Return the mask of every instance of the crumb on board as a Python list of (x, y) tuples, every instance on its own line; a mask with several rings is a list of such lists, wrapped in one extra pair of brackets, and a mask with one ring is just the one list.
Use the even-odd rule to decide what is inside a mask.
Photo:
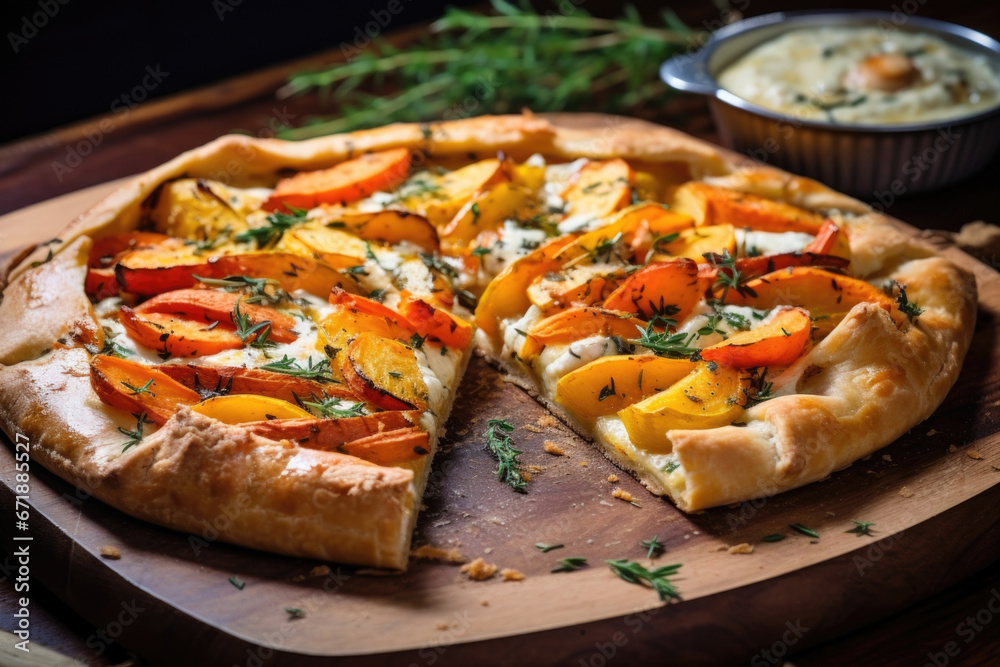
[(515, 569), (509, 568), (504, 568), (499, 571), (503, 581), (521, 581), (525, 579), (525, 575), (521, 572)]
[(521, 472), (521, 476), (526, 482), (530, 482), (533, 480), (533, 476), (530, 472), (524, 471)]
[(530, 424), (527, 424), (523, 426), (524, 429), (530, 432), (537, 433), (541, 433), (542, 431), (541, 429), (535, 426)]
[(887, 462), (891, 462), (893, 460), (892, 459), (891, 455), (887, 454), (883, 454), (882, 457), (883, 460)]
[(487, 600), (481, 600), (479, 604), (484, 607), (489, 606), (489, 601)]
[(440, 622), (435, 626), (437, 630), (442, 631), (448, 630), (450, 627), (449, 623), (445, 622)]
[(728, 554), (751, 554), (754, 550), (754, 546), (748, 543), (739, 543), (741, 544), (734, 545), (728, 548)]
[(309, 575), (311, 577), (325, 576), (329, 575), (331, 571), (329, 566), (325, 565), (317, 565), (310, 570)]
[(119, 549), (113, 546), (102, 546), (100, 549), (100, 555), (104, 558), (113, 560), (117, 560), (121, 558), (121, 553)]
[(983, 456), (979, 451), (974, 449), (969, 449), (966, 453), (968, 457), (974, 460), (983, 460)]
[(936, 430), (932, 428), (925, 435), (929, 437), (934, 435), (938, 432)]
[(544, 451), (552, 455), (559, 456), (566, 456), (566, 452), (559, 444), (555, 442), (550, 440), (546, 440), (543, 444)]
[(460, 572), (466, 575), (471, 579), (477, 581), (487, 580), (495, 575), (498, 569), (497, 565), (486, 563), (482, 558), (478, 558), (468, 563), (462, 565)]
[(610, 483), (616, 483), (620, 480), (619, 479), (617, 475), (612, 473), (608, 475), (607, 480)]
[(586, 461), (580, 461), (580, 466), (583, 467), (588, 467), (589, 465), (590, 464)]
[(542, 428), (550, 428), (555, 427), (560, 423), (557, 419), (551, 415), (547, 414), (544, 414), (535, 421), (537, 425)]
[(627, 502), (631, 502), (635, 499), (630, 492), (624, 490), (617, 486), (612, 492), (612, 497), (623, 500)]
[(542, 466), (536, 465), (528, 465), (527, 464), (526, 469), (531, 472), (536, 473), (544, 471), (546, 469)]
[(907, 486), (903, 486), (899, 491), (899, 495), (905, 498), (909, 498), (913, 496), (913, 492)]
[(493, 550), (493, 548), (491, 547), (487, 547), (483, 550), (485, 554), (490, 554)]
[(949, 451), (950, 453), (954, 453), (958, 451), (958, 448), (954, 445), (950, 445), (949, 447)]
[(411, 557), (419, 559), (432, 560), (456, 564), (465, 563), (467, 559), (460, 552), (457, 548), (445, 549), (438, 548), (428, 544), (420, 547), (411, 552)]

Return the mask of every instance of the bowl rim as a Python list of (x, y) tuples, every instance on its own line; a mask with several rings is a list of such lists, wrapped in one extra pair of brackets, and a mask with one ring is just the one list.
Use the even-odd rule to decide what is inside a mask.
[[(879, 21), (885, 21), (903, 30), (916, 28), (953, 41), (958, 40), (981, 50), (988, 50), (1000, 63), (1000, 42), (985, 34), (965, 26), (936, 19), (907, 14), (901, 23), (894, 19), (899, 12), (863, 9), (845, 9), (841, 10), (801, 10), (773, 12), (740, 20), (715, 31), (698, 51), (672, 57), (662, 64), (660, 70), (661, 79), (672, 87), (709, 96), (731, 106), (781, 122), (813, 128), (842, 132), (895, 133), (922, 132), (973, 123), (995, 116), (1000, 116), (1000, 101), (992, 107), (972, 114), (945, 119), (920, 122), (885, 124), (840, 123), (804, 118), (775, 111), (756, 104), (723, 88), (708, 67), (709, 58), (722, 43), (736, 36), (770, 27), (778, 23), (787, 24), (782, 34), (802, 26), (796, 25), (814, 18), (849, 19), (853, 22), (869, 21), (874, 25)], [(692, 59), (700, 72), (702, 81), (696, 83), (677, 75), (674, 65), (684, 59)]]

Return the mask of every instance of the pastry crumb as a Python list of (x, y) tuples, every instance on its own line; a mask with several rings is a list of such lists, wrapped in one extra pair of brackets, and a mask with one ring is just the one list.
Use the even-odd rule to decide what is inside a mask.
[(926, 434), (927, 437), (932, 436), (936, 434), (937, 432), (936, 430), (932, 428)]
[(487, 600), (481, 600), (479, 604), (484, 607), (489, 606), (489, 601)]
[(460, 572), (466, 575), (471, 579), (477, 581), (481, 581), (486, 580), (492, 577), (497, 573), (498, 567), (494, 564), (486, 563), (482, 558), (478, 558), (473, 561), (462, 565)]
[(521, 581), (525, 579), (525, 575), (521, 572), (515, 569), (508, 568), (504, 568), (499, 571), (503, 581)]
[(912, 491), (906, 486), (902, 486), (898, 494), (905, 498), (909, 498), (914, 495)]
[(724, 544), (716, 547), (713, 551), (716, 552), (720, 552), (727, 551), (729, 550), (729, 546)]
[(113, 546), (102, 546), (100, 549), (100, 555), (104, 558), (112, 560), (117, 560), (121, 558), (121, 553), (119, 549)]
[(581, 461), (580, 464), (581, 467), (588, 467), (589, 465), (590, 464), (586, 461)]
[(631, 502), (635, 500), (634, 496), (629, 492), (624, 490), (617, 486), (612, 492), (613, 497), (627, 502)]
[(542, 428), (550, 428), (555, 427), (560, 423), (557, 419), (551, 415), (545, 414), (536, 419), (536, 424)]
[(485, 554), (490, 554), (493, 550), (493, 548), (491, 547), (488, 547), (483, 549)]
[(966, 453), (968, 457), (974, 460), (983, 460), (983, 456), (979, 451), (974, 449), (969, 449)]
[(742, 543), (740, 544), (734, 545), (728, 548), (728, 553), (733, 554), (751, 554), (754, 550), (754, 546), (748, 543)]
[(523, 426), (524, 429), (530, 432), (537, 433), (541, 433), (542, 431), (541, 429), (533, 425), (529, 424)]
[(442, 631), (447, 630), (451, 627), (450, 626), (447, 622), (440, 622), (436, 625), (436, 629)]
[(550, 440), (546, 440), (543, 444), (544, 451), (552, 455), (559, 456), (566, 456), (566, 452), (559, 444), (555, 442)]
[(420, 547), (411, 552), (411, 557), (419, 559), (432, 560), (456, 564), (464, 563), (468, 560), (461, 553), (457, 548), (443, 549), (427, 544)]
[(314, 567), (310, 570), (309, 575), (311, 577), (325, 576), (329, 575), (331, 571), (328, 565), (319, 565)]
[(949, 451), (950, 453), (954, 453), (958, 451), (958, 448), (954, 445), (950, 445), (949, 447)]
[(891, 462), (893, 460), (892, 459), (891, 455), (887, 454), (883, 454), (882, 457), (883, 460), (887, 462)]
[(619, 480), (618, 476), (612, 473), (608, 475), (607, 480), (608, 482), (613, 483), (617, 483)]

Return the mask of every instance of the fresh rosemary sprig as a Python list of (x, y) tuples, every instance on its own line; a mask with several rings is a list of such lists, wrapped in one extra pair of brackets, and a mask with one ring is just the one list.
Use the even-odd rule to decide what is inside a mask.
[(508, 434), (514, 430), (514, 426), (504, 419), (489, 419), (488, 427), (484, 434), (486, 438), (485, 448), (491, 452), (497, 459), (499, 464), (497, 474), (499, 481), (506, 483), (517, 492), (526, 493), (527, 482), (522, 475), (517, 456), (523, 452), (513, 447), (511, 438)]
[(698, 333), (669, 333), (669, 331), (660, 332), (655, 329), (655, 325), (665, 321), (664, 318), (654, 317), (647, 325), (645, 329), (637, 327), (640, 335), (638, 339), (629, 339), (629, 343), (641, 346), (651, 350), (658, 356), (675, 359), (693, 358), (700, 350), (690, 345), (698, 337)]
[(316, 90), (322, 102), (337, 106), (335, 117), (311, 119), (304, 127), (280, 131), (281, 138), (301, 139), (399, 121), (418, 121), (469, 114), (467, 99), (476, 100), (475, 114), (516, 113), (523, 108), (546, 112), (580, 110), (633, 114), (642, 108), (660, 108), (672, 93), (657, 77), (658, 65), (671, 56), (703, 43), (705, 33), (688, 29), (670, 10), (664, 10), (661, 26), (644, 25), (636, 9), (627, 5), (622, 19), (614, 20), (595, 18), (570, 3), (562, 3), (565, 14), (541, 13), (526, 5), (516, 6), (504, 0), (491, 0), (493, 16), (452, 7), (419, 41), (397, 48), (379, 39), (364, 51), (344, 46), (346, 61), (321, 70), (293, 74), (278, 94), (282, 99)]
[(549, 544), (540, 542), (533, 545), (543, 553), (547, 553), (550, 551), (564, 547), (564, 544)]
[(727, 249), (723, 249), (722, 254), (710, 253), (703, 254), (706, 260), (717, 269), (715, 287), (724, 289), (718, 302), (724, 303), (730, 289), (732, 289), (742, 296), (757, 297), (756, 292), (751, 288), (745, 285), (741, 272), (737, 267), (736, 259), (731, 255)]
[(790, 524), (789, 527), (799, 533), (813, 538), (818, 538), (820, 537), (819, 533), (814, 530), (809, 528), (801, 523), (796, 523), (794, 524)]
[(856, 534), (858, 536), (874, 536), (870, 527), (876, 524), (873, 522), (864, 522), (852, 519), (852, 521), (856, 526), (844, 532)]
[(320, 382), (338, 382), (333, 376), (330, 359), (322, 359), (314, 364), (312, 356), (308, 358), (306, 366), (301, 365), (287, 355), (283, 355), (282, 359), (261, 365), (260, 369), (284, 374), (304, 379), (314, 380)]
[(339, 418), (359, 416), (366, 414), (364, 403), (356, 403), (347, 409), (339, 407), (343, 401), (336, 397), (323, 397), (322, 401), (300, 401), (303, 406), (314, 410), (319, 413), (322, 417), (334, 419)]
[(605, 560), (614, 573), (629, 583), (639, 584), (643, 581), (648, 582), (657, 593), (661, 601), (668, 601), (672, 599), (682, 599), (677, 589), (668, 577), (677, 573), (682, 564), (667, 565), (651, 570), (647, 569), (637, 562), (631, 562), (626, 559)]
[(271, 321), (266, 320), (253, 324), (248, 314), (242, 312), (240, 308), (241, 299), (237, 299), (231, 314), (232, 320), (236, 328), (235, 332), (243, 343), (249, 342), (249, 346), (261, 349), (275, 347), (276, 343), (269, 340), (271, 329)]
[(279, 241), (286, 231), (308, 220), (308, 211), (288, 206), (290, 213), (277, 211), (265, 217), (267, 224), (259, 227), (249, 229), (236, 235), (233, 240), (240, 242), (255, 242), (258, 248), (263, 248), (272, 246)]
[(95, 345), (85, 344), (84, 347), (91, 355), (106, 355), (121, 358), (125, 358), (132, 355), (131, 351), (117, 343), (113, 340), (120, 334), (104, 327), (105, 341), (103, 347), (99, 349)]
[(154, 423), (152, 420), (148, 419), (146, 411), (141, 413), (132, 413), (132, 416), (136, 418), (137, 422), (134, 430), (129, 430), (119, 426), (117, 430), (130, 439), (123, 444), (122, 453), (141, 442), (144, 436), (144, 425)]
[(644, 548), (648, 549), (647, 558), (652, 560), (654, 553), (664, 551), (666, 546), (658, 540), (658, 535), (654, 535), (654, 537), (650, 539), (641, 541), (639, 545)]
[(130, 395), (137, 395), (146, 393), (151, 397), (156, 397), (155, 393), (151, 391), (151, 386), (154, 384), (155, 380), (151, 378), (143, 386), (135, 386), (126, 381), (120, 383), (130, 390)]
[(565, 572), (570, 572), (579, 569), (587, 564), (587, 558), (583, 557), (570, 557), (557, 561), (555, 568), (551, 570), (552, 573)]

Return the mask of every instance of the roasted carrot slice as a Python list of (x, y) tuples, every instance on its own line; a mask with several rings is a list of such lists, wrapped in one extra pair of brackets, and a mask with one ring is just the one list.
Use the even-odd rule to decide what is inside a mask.
[(827, 323), (840, 321), (856, 304), (866, 302), (875, 304), (885, 309), (899, 328), (908, 326), (908, 318), (899, 309), (895, 300), (871, 284), (859, 279), (832, 273), (816, 267), (793, 267), (788, 269), (777, 271), (747, 282), (742, 293), (730, 289), (726, 296), (726, 302), (741, 305), (747, 305), (762, 309), (770, 309), (783, 305), (794, 305), (806, 309), (814, 319), (823, 318)]
[(332, 229), (338, 229), (354, 235), (362, 239), (382, 241), (391, 244), (407, 241), (421, 247), (430, 252), (436, 252), (440, 246), (437, 230), (425, 217), (409, 211), (390, 209), (374, 212), (362, 212), (349, 210), (338, 206), (323, 206), (313, 219)]
[(817, 214), (795, 206), (756, 195), (698, 182), (687, 182), (674, 192), (674, 202), (678, 209), (694, 218), (699, 225), (731, 224), (735, 227), (749, 227), (754, 230), (772, 232), (784, 232), (795, 231), (816, 234), (824, 224), (824, 218)]
[(216, 290), (200, 289), (183, 289), (163, 293), (153, 297), (134, 309), (138, 315), (145, 316), (154, 313), (169, 314), (197, 323), (199, 328), (212, 325), (226, 329), (235, 329), (234, 314), (238, 303), (240, 307), (240, 313), (248, 318), (249, 325), (253, 326), (263, 322), (270, 322), (269, 340), (280, 343), (289, 343), (297, 340), (297, 335), (293, 332), (296, 320), (269, 307), (246, 303), (243, 295)]
[(569, 186), (562, 195), (568, 205), (568, 214), (597, 218), (602, 218), (628, 205), (631, 199), (633, 172), (628, 163), (621, 159), (614, 159), (605, 161), (591, 161), (584, 165), (575, 176)]
[(216, 395), (237, 394), (250, 394), (273, 397), (298, 404), (302, 401), (320, 401), (324, 396), (353, 401), (359, 400), (352, 393), (341, 385), (322, 383), (264, 370), (239, 366), (225, 367), (212, 367), (189, 364), (181, 365), (170, 364), (158, 367), (162, 372), (206, 398)]
[(95, 355), (91, 361), (90, 369), (92, 386), (100, 399), (109, 405), (135, 414), (146, 413), (149, 419), (161, 425), (173, 415), (178, 405), (191, 406), (202, 400), (199, 395), (154, 367), (107, 355)]
[(702, 359), (733, 368), (748, 368), (772, 366), (784, 366), (790, 364), (802, 355), (809, 340), (812, 322), (809, 313), (800, 308), (786, 308), (778, 311), (768, 323), (755, 329), (731, 334), (728, 339), (717, 344), (703, 349), (700, 354)]
[(365, 314), (377, 317), (388, 318), (389, 320), (398, 322), (404, 326), (408, 324), (404, 322), (399, 322), (400, 317), (398, 313), (381, 303), (373, 299), (357, 295), (350, 294), (339, 288), (336, 287), (331, 290), (328, 300), (331, 305), (342, 305)]
[(471, 325), (442, 309), (435, 307), (424, 300), (416, 297), (404, 290), (401, 294), (401, 300), (399, 305), (400, 313), (421, 336), (429, 337), (430, 341), (439, 341), (444, 345), (462, 350), (468, 347), (473, 335), (473, 330)]
[(620, 287), (606, 299), (603, 305), (606, 309), (637, 313), (648, 320), (657, 315), (675, 318), (679, 322), (686, 318), (700, 299), (698, 272), (697, 265), (691, 260), (683, 258), (666, 262), (651, 264), (628, 277)]
[(153, 250), (138, 249), (123, 256), (115, 267), (116, 277), (123, 290), (143, 296), (149, 296), (172, 290), (194, 287), (199, 283), (195, 277), (222, 278), (240, 275), (256, 278), (271, 278), (277, 280), (282, 288), (288, 291), (300, 289), (324, 297), (336, 285), (349, 292), (358, 292), (353, 281), (326, 264), (311, 258), (284, 252), (257, 252), (235, 255), (201, 256), (189, 253), (169, 255)]
[(815, 239), (802, 251), (822, 255), (833, 255), (850, 259), (851, 253), (846, 231), (842, 229), (832, 220), (826, 220), (816, 234)]
[(430, 453), (429, 436), (428, 432), (416, 427), (408, 427), (373, 435), (344, 444), (338, 450), (379, 465), (391, 465), (420, 459)]
[(97, 301), (116, 296), (120, 293), (120, 287), (115, 277), (115, 273), (113, 268), (89, 268), (85, 280), (85, 292), (90, 295)]
[[(740, 258), (734, 261), (736, 269), (740, 274), (741, 280), (746, 280), (791, 267), (817, 267), (826, 269), (841, 270), (846, 269), (851, 262), (847, 259), (842, 257), (830, 255), (821, 255), (809, 252), (793, 252)], [(698, 265), (700, 279), (714, 283), (720, 272), (730, 277), (733, 271), (729, 268), (716, 266), (712, 263), (702, 263)]]
[(119, 319), (129, 336), (137, 342), (156, 351), (164, 359), (174, 356), (199, 356), (215, 354), (223, 351), (242, 348), (244, 343), (235, 332), (233, 327), (220, 324), (214, 327), (207, 324), (164, 313), (150, 313), (140, 314), (124, 305), (119, 311)]
[(542, 348), (547, 345), (568, 343), (596, 335), (630, 338), (635, 337), (638, 328), (644, 329), (647, 323), (635, 317), (632, 313), (595, 307), (584, 306), (570, 308), (554, 314), (536, 323), (527, 333), (527, 341), (523, 344), (520, 355), (523, 359), (529, 360), (541, 352)]
[(150, 248), (166, 244), (176, 249), (183, 247), (183, 242), (167, 235), (153, 232), (137, 231), (94, 239), (90, 249), (88, 264), (89, 268), (104, 268), (112, 266), (118, 257), (127, 252), (142, 248)]
[(400, 342), (366, 332), (357, 335), (348, 346), (346, 355), (341, 364), (341, 369), (347, 385), (353, 393), (368, 403), (387, 410), (426, 409), (429, 397), (427, 387), (413, 350)]
[(395, 187), (407, 177), (411, 162), (410, 150), (406, 148), (397, 148), (363, 155), (320, 171), (302, 172), (279, 182), (262, 208), (271, 211), (287, 207), (310, 209), (322, 203), (343, 205), (369, 196), (376, 191)]

